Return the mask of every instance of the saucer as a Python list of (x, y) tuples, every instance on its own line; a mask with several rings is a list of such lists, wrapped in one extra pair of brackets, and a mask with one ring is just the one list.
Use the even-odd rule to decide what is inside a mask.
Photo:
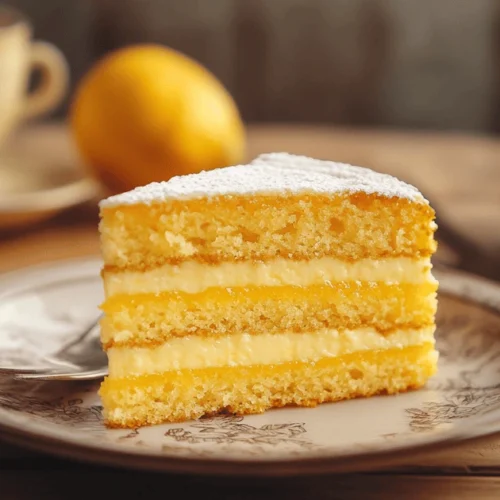
[(72, 144), (68, 133), (62, 127), (50, 124), (31, 126), (22, 130), (3, 147), (0, 153), (0, 230), (19, 229), (49, 219), (60, 212), (96, 198), (99, 192), (99, 184), (87, 175)]

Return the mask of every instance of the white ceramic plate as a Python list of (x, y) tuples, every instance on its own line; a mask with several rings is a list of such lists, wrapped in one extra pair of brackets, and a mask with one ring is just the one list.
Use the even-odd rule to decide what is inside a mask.
[[(443, 447), (500, 431), (500, 287), (480, 279), (451, 272), (435, 273), (441, 282), (437, 334), (440, 353), (439, 374), (422, 390), (395, 396), (384, 396), (323, 405), (316, 408), (289, 408), (274, 410), (261, 415), (238, 417), (224, 416), (180, 424), (172, 424), (129, 430), (107, 430), (102, 423), (102, 408), (97, 392), (99, 382), (13, 382), (0, 378), (0, 433), (5, 439), (51, 453), (106, 464), (115, 464), (151, 469), (205, 473), (270, 475), (355, 470), (379, 467), (414, 456), (416, 452)], [(34, 363), (41, 354), (53, 352), (60, 342), (78, 334), (98, 316), (97, 306), (101, 301), (100, 260), (79, 260), (30, 269), (6, 275), (0, 280), (0, 363)]]

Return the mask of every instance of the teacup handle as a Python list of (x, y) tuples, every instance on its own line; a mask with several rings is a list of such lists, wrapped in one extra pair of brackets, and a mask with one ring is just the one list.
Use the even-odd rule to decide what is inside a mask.
[(46, 113), (52, 110), (60, 103), (65, 96), (68, 88), (69, 78), (69, 70), (67, 62), (61, 51), (56, 47), (50, 43), (37, 41), (31, 44), (31, 70), (39, 70), (41, 74), (41, 79), (38, 87), (28, 94), (25, 100), (23, 115), (23, 119), (30, 119)]

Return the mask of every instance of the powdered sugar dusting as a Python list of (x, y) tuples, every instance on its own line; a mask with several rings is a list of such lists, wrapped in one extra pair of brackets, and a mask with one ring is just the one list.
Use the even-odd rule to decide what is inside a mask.
[(389, 175), (381, 174), (369, 169), (336, 162), (320, 160), (286, 153), (267, 153), (259, 156), (249, 164), (216, 169), (188, 175), (173, 177), (169, 181), (149, 184), (125, 193), (115, 195), (101, 201), (99, 206), (104, 207), (135, 204), (148, 204), (169, 199), (188, 199), (226, 195), (244, 195), (309, 192), (326, 194), (363, 192), (370, 194), (378, 194), (382, 196), (403, 198), (422, 203), (428, 203), (416, 188)]

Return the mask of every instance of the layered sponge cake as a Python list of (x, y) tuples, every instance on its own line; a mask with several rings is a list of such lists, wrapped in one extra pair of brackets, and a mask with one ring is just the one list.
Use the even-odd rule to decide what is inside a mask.
[(437, 283), (431, 272), (431, 257), (436, 248), (434, 211), (417, 189), (390, 176), (363, 168), (280, 153), (262, 155), (248, 165), (221, 168), (149, 185), (102, 200), (100, 230), (104, 267), (102, 273), (105, 290), (100, 336), (109, 358), (109, 372), (100, 389), (107, 424), (119, 428), (188, 420), (219, 412), (256, 413), (286, 405), (314, 406), (319, 403), (380, 394), (391, 394), (421, 387), (436, 370), (437, 356), (434, 340)]

